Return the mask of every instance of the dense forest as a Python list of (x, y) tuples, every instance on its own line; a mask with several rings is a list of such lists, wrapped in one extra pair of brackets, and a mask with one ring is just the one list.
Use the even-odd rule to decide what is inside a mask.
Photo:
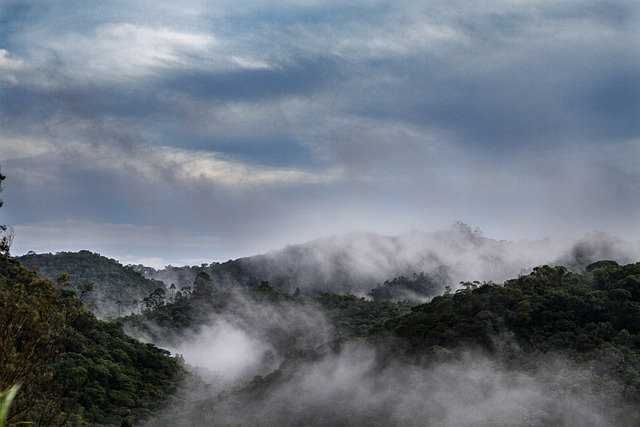
[(68, 287), (64, 276), (54, 283), (4, 255), (0, 259), (0, 389), (5, 390), (15, 385), (20, 386), (8, 417), (9, 424), (28, 421), (40, 426), (59, 425), (126, 425), (151, 415), (176, 393), (180, 379), (186, 375), (179, 360), (170, 356), (167, 351), (134, 339), (124, 333), (120, 323), (99, 321), (91, 312), (86, 310)]
[(542, 266), (500, 284), (489, 282), (463, 282), (422, 304), (407, 298), (389, 302), (390, 289), (439, 290), (425, 274), (396, 277), (373, 289), (368, 298), (332, 293), (286, 292), (263, 280), (258, 286), (218, 286), (208, 273), (200, 270), (188, 288), (157, 288), (146, 297), (141, 310), (112, 322), (100, 321), (84, 308), (65, 275), (52, 282), (6, 255), (1, 259), (2, 348), (1, 388), (22, 385), (11, 410), (10, 421), (32, 421), (39, 425), (404, 425), (612, 425), (637, 425), (640, 417), (640, 263), (621, 265), (614, 261), (598, 261), (577, 274), (562, 266)]
[(143, 298), (159, 287), (165, 287), (164, 283), (146, 278), (132, 268), (123, 266), (115, 260), (87, 251), (61, 252), (54, 254), (38, 254), (32, 253), (16, 258), (22, 265), (32, 269), (36, 268), (40, 276), (55, 281), (62, 274), (67, 274), (69, 282), (76, 293), (88, 308), (101, 318), (115, 318), (139, 310)]
[[(414, 305), (372, 301), (350, 295), (325, 294), (312, 296), (286, 294), (264, 282), (257, 288), (234, 291), (215, 290), (205, 272), (198, 279), (208, 284), (208, 295), (198, 291), (175, 302), (124, 320), (132, 334), (142, 334), (167, 346), (185, 349), (183, 338), (190, 335), (195, 342), (220, 333), (220, 327), (245, 333), (258, 357), (225, 389), (197, 390), (185, 404), (174, 407), (153, 420), (152, 425), (230, 424), (251, 425), (610, 425), (636, 425), (640, 420), (638, 410), (640, 399), (640, 263), (621, 266), (611, 260), (591, 264), (585, 273), (570, 273), (563, 267), (541, 266), (524, 275), (501, 284), (465, 282), (457, 292), (446, 292), (427, 303)], [(210, 377), (224, 382), (221, 371)]]

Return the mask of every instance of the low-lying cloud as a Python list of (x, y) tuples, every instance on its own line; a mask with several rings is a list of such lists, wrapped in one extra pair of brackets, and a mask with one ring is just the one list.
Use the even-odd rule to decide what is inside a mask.
[[(177, 331), (162, 328), (153, 323), (146, 324), (151, 333), (138, 330), (129, 330), (131, 334), (153, 343), (183, 357), (186, 364), (212, 385), (210, 388), (218, 391), (274, 370), (288, 357), (298, 352), (312, 350), (331, 340), (332, 333), (325, 314), (311, 302), (289, 301), (269, 302), (249, 297), (238, 290), (229, 290), (220, 300), (224, 307), (215, 308), (204, 305), (197, 316), (199, 322), (192, 328), (184, 328)], [(214, 294), (211, 299), (215, 301), (219, 297)]]
[(379, 352), (361, 345), (348, 345), (339, 352), (327, 354), (319, 359), (298, 364), (294, 368), (283, 366), (271, 383), (260, 389), (262, 378), (253, 380), (256, 392), (236, 395), (228, 394), (218, 400), (201, 394), (196, 404), (152, 421), (153, 425), (233, 424), (248, 425), (307, 425), (326, 426), (371, 425), (476, 426), (480, 425), (519, 426), (541, 425), (602, 427), (620, 425), (620, 416), (632, 421), (638, 412), (619, 401), (613, 401), (610, 393), (586, 367), (574, 365), (557, 358), (545, 358), (534, 368), (506, 367), (499, 357), (489, 358), (481, 353), (470, 351), (461, 356), (423, 366), (395, 361), (384, 363)]
[(455, 290), (461, 281), (481, 281), (500, 283), (531, 271), (534, 267), (545, 264), (556, 265), (561, 263), (578, 272), (591, 262), (603, 259), (611, 259), (623, 264), (640, 260), (640, 242), (631, 242), (603, 233), (594, 233), (576, 241), (557, 239), (512, 242), (485, 237), (480, 230), (458, 222), (450, 230), (430, 233), (416, 232), (394, 236), (385, 236), (373, 233), (354, 233), (326, 238), (298, 245), (294, 245), (262, 255), (239, 260), (240, 264), (262, 279), (291, 292), (298, 286), (304, 290), (331, 291), (341, 293), (365, 294), (372, 288), (389, 279), (424, 272), (440, 279), (440, 290), (448, 286)]

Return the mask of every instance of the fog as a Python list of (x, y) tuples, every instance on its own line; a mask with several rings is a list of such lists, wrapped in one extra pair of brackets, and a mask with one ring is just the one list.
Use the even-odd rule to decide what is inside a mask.
[(572, 365), (558, 358), (540, 358), (536, 367), (506, 367), (501, 354), (489, 357), (481, 352), (470, 350), (457, 356), (446, 354), (438, 361), (424, 365), (405, 362), (391, 362), (379, 352), (365, 345), (348, 345), (338, 351), (328, 352), (322, 357), (293, 366), (285, 365), (274, 375), (275, 379), (265, 385), (261, 377), (256, 378), (243, 393), (230, 393), (216, 398), (201, 393), (194, 402), (173, 409), (147, 425), (231, 425), (298, 426), (374, 425), (475, 426), (483, 425), (502, 426), (614, 426), (622, 411), (628, 416), (638, 411), (612, 401), (607, 392), (617, 384), (602, 384), (587, 367)]
[(577, 240), (565, 239), (521, 240), (516, 242), (494, 239), (463, 223), (456, 223), (450, 229), (436, 232), (414, 232), (392, 236), (369, 233), (353, 233), (334, 236), (289, 246), (263, 254), (209, 266), (187, 269), (173, 268), (157, 271), (148, 270), (143, 273), (149, 277), (189, 287), (198, 271), (207, 271), (218, 285), (256, 285), (265, 279), (274, 286), (291, 293), (297, 288), (306, 292), (326, 292), (349, 293), (366, 297), (371, 289), (381, 285), (386, 280), (423, 272), (438, 278), (441, 292), (448, 286), (455, 291), (463, 281), (473, 281), (501, 283), (522, 274), (527, 274), (535, 267), (541, 265), (564, 265), (575, 271), (581, 271), (590, 263), (603, 259), (612, 259), (622, 264), (640, 260), (640, 242), (631, 242), (603, 233), (594, 233)]
[(331, 340), (332, 332), (324, 313), (311, 302), (302, 303), (289, 301), (283, 301), (276, 303), (251, 299), (237, 290), (231, 290), (225, 294), (223, 307), (215, 308), (200, 314), (201, 324), (178, 331), (165, 329), (153, 323), (147, 323), (145, 332), (128, 327), (127, 333), (155, 344), (183, 357), (187, 366), (210, 385), (209, 389), (219, 391), (227, 387), (274, 370), (288, 357), (300, 351), (312, 350)]
[(254, 336), (248, 332), (223, 320), (203, 327), (196, 332), (185, 337), (175, 346), (166, 346), (169, 350), (176, 354), (181, 354), (190, 365), (201, 375), (209, 381), (213, 380), (218, 385), (227, 385), (252, 374), (257, 374), (260, 367), (272, 349), (270, 345), (259, 337)]
[(394, 237), (363, 233), (335, 236), (236, 261), (221, 268), (220, 264), (172, 272), (187, 277), (195, 271), (206, 270), (233, 296), (224, 310), (209, 312), (203, 325), (177, 337), (156, 329), (154, 343), (183, 356), (187, 367), (196, 376), (184, 385), (180, 401), (144, 425), (151, 426), (232, 425), (285, 426), (351, 426), (372, 425), (395, 426), (417, 425), (432, 426), (618, 426), (639, 418), (638, 410), (620, 401), (623, 386), (602, 373), (607, 362), (592, 361), (576, 364), (557, 355), (528, 353), (520, 349), (507, 335), (495, 338), (493, 354), (475, 348), (461, 349), (430, 348), (427, 352), (403, 352), (406, 343), (387, 337), (373, 343), (361, 339), (349, 342), (337, 339), (327, 313), (306, 298), (275, 303), (250, 299), (245, 292), (224, 287), (251, 277), (268, 279), (286, 291), (298, 286), (305, 292), (322, 291), (364, 293), (388, 278), (419, 271), (442, 274), (443, 286), (471, 280), (502, 282), (526, 273), (540, 264), (560, 264), (579, 272), (596, 260), (609, 259), (623, 264), (640, 260), (640, 244), (603, 233), (593, 233), (575, 241), (498, 241), (485, 237), (480, 230), (458, 223), (452, 229), (433, 233), (415, 232)]
[(530, 272), (533, 267), (545, 264), (555, 265), (560, 264), (567, 265), (577, 271), (596, 260), (609, 259), (624, 263), (640, 259), (640, 242), (631, 243), (604, 233), (594, 233), (577, 241), (548, 239), (534, 241), (524, 240), (513, 242), (485, 237), (479, 229), (473, 229), (465, 224), (457, 223), (449, 230), (434, 232), (416, 232), (395, 236), (386, 236), (370, 233), (356, 233), (317, 240), (306, 244), (290, 246), (280, 251), (275, 251), (260, 257), (249, 258), (248, 262), (266, 279), (291, 290), (297, 286), (304, 288), (317, 288), (337, 292), (365, 293), (385, 280), (420, 272), (431, 273), (442, 277), (443, 266), (448, 275), (448, 282), (441, 284), (456, 289), (461, 281), (490, 281), (498, 283)]

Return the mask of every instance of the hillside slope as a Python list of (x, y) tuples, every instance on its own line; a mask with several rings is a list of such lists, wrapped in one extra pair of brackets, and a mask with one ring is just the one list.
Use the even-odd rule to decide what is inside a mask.
[(123, 426), (150, 416), (174, 396), (185, 373), (178, 359), (169, 356), (168, 352), (149, 344), (145, 344), (126, 335), (118, 323), (101, 321), (83, 307), (63, 280), (54, 283), (37, 275), (6, 256), (0, 256), (0, 392), (16, 385), (20, 387), (8, 418), (9, 425), (25, 423), (41, 426), (73, 426), (86, 425)]
[(158, 288), (165, 288), (165, 283), (146, 278), (131, 268), (124, 266), (115, 260), (84, 250), (77, 252), (61, 252), (54, 254), (28, 254), (15, 259), (23, 265), (32, 269), (37, 269), (41, 277), (56, 281), (61, 274), (68, 274), (70, 284), (74, 287), (84, 284), (93, 284), (92, 290), (83, 295), (82, 300), (86, 307), (93, 311), (99, 318), (114, 318), (136, 311), (144, 298)]
[[(350, 295), (288, 295), (263, 283), (259, 287), (191, 294), (155, 310), (127, 319), (126, 323), (160, 341), (167, 339), (184, 353), (186, 360), (212, 381), (208, 389), (194, 391), (188, 404), (169, 408), (149, 422), (149, 426), (230, 425), (433, 425), (453, 427), (483, 425), (510, 426), (546, 425), (563, 426), (632, 426), (640, 421), (640, 263), (620, 265), (610, 260), (592, 264), (583, 273), (573, 273), (563, 266), (538, 266), (529, 274), (498, 283), (465, 282), (457, 292), (445, 293), (429, 302), (411, 307), (395, 303), (369, 301)], [(239, 375), (225, 378), (228, 367), (233, 367)]]
[(462, 281), (491, 281), (499, 283), (516, 276), (530, 272), (533, 267), (545, 264), (566, 266), (572, 271), (580, 271), (589, 264), (600, 259), (609, 259), (625, 264), (640, 259), (640, 242), (630, 243), (606, 234), (596, 233), (576, 241), (559, 242), (551, 240), (512, 242), (487, 238), (480, 231), (462, 223), (456, 223), (450, 230), (435, 232), (414, 232), (393, 236), (386, 236), (373, 233), (358, 233), (329, 237), (287, 247), (264, 254), (217, 263), (188, 267), (168, 267), (162, 271), (139, 266), (135, 268), (147, 277), (161, 280), (168, 284), (175, 283), (177, 287), (191, 286), (198, 272), (206, 271), (219, 287), (237, 284), (256, 287), (263, 281), (269, 281), (272, 286), (290, 293), (297, 288), (304, 292), (318, 293), (323, 292), (349, 293), (364, 296), (387, 280), (423, 273), (434, 280), (439, 294), (448, 286), (455, 290)]

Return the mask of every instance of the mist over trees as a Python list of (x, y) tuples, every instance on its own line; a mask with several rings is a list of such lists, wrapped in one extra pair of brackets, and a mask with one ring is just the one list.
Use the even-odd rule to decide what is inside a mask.
[[(87, 251), (10, 258), (8, 250), (0, 257), (0, 391), (21, 385), (8, 415), (9, 422), (72, 426), (310, 425), (461, 426), (491, 425), (616, 426), (640, 424), (640, 266), (626, 261), (640, 258), (637, 246), (603, 234), (591, 235), (567, 247), (540, 242), (509, 243), (486, 239), (480, 231), (458, 222), (452, 230), (438, 233), (414, 233), (393, 237), (362, 233), (319, 240), (256, 257), (195, 267), (172, 267), (158, 271), (141, 266), (129, 267)], [(87, 308), (116, 306), (118, 322), (101, 322)], [(121, 318), (123, 298), (132, 299), (129, 314)], [(535, 265), (535, 260), (551, 258), (558, 262)], [(145, 279), (142, 275), (168, 279), (172, 282)]]
[[(140, 266), (131, 266), (146, 277), (162, 281), (166, 284), (175, 284), (178, 289), (191, 286), (198, 273), (206, 271), (219, 288), (236, 285), (257, 286), (264, 280), (284, 292), (293, 293), (297, 287), (301, 292), (320, 293), (325, 292), (348, 293), (369, 298), (373, 295), (395, 301), (406, 299), (424, 301), (449, 289), (454, 291), (460, 287), (460, 283), (476, 281), (500, 283), (521, 274), (526, 274), (539, 265), (564, 265), (572, 271), (580, 272), (589, 264), (601, 259), (611, 259), (623, 264), (640, 259), (640, 242), (630, 242), (602, 233), (595, 233), (575, 241), (556, 241), (551, 239), (513, 242), (495, 240), (484, 236), (481, 231), (458, 221), (448, 230), (436, 232), (413, 232), (396, 236), (385, 236), (373, 233), (353, 233), (325, 238), (290, 246), (264, 254), (224, 262), (182, 267), (169, 266), (161, 270)], [(421, 276), (420, 281), (411, 284), (415, 274)], [(397, 280), (405, 279), (402, 286)]]
[[(164, 342), (169, 335), (188, 361), (200, 366), (200, 376), (212, 381), (208, 389), (196, 383), (187, 399), (154, 418), (148, 425), (393, 425), (462, 426), (487, 425), (622, 426), (640, 423), (640, 334), (640, 263), (622, 266), (611, 260), (593, 264), (583, 273), (574, 273), (561, 266), (540, 266), (503, 284), (468, 282), (457, 291), (444, 293), (427, 303), (412, 306), (394, 303), (369, 301), (349, 294), (291, 295), (275, 289), (265, 282), (257, 288), (218, 292), (211, 300), (190, 296), (191, 306), (173, 304), (124, 320), (133, 334), (146, 331), (148, 339)], [(233, 369), (237, 374), (223, 379), (221, 368), (227, 363), (210, 353), (222, 344), (235, 362), (241, 360)], [(173, 322), (178, 311), (192, 320), (187, 326)]]
[[(2, 368), (4, 389), (19, 380), (29, 387), (29, 395), (18, 396), (12, 419), (75, 425), (86, 422), (110, 426), (131, 421), (148, 426), (213, 425), (435, 425), (443, 426), (502, 425), (626, 426), (640, 422), (640, 314), (640, 263), (623, 265), (613, 260), (600, 260), (572, 273), (567, 267), (543, 265), (499, 283), (488, 281), (466, 281), (451, 289), (438, 282), (450, 277), (443, 267), (440, 278), (422, 272), (390, 279), (371, 289), (369, 299), (348, 293), (285, 291), (264, 280), (256, 286), (220, 286), (207, 271), (198, 271), (189, 286), (156, 288), (142, 299), (146, 306), (114, 323), (102, 323), (82, 307), (64, 274), (55, 284), (6, 257), (3, 271), (2, 316), (22, 306), (52, 314), (29, 328), (47, 339), (33, 343), (9, 335), (1, 348), (15, 348), (2, 357), (17, 357)], [(32, 363), (15, 375), (6, 368), (21, 361)], [(429, 302), (422, 303), (408, 296), (435, 292)], [(25, 371), (50, 372), (46, 377), (25, 375)], [(589, 251), (602, 255), (601, 245), (588, 245)], [(40, 359), (29, 359), (21, 351), (44, 356)], [(580, 248), (581, 260), (590, 259), (588, 252)], [(23, 285), (23, 293), (6, 293)], [(150, 343), (144, 345), (123, 332)], [(49, 346), (36, 349), (40, 342)]]

